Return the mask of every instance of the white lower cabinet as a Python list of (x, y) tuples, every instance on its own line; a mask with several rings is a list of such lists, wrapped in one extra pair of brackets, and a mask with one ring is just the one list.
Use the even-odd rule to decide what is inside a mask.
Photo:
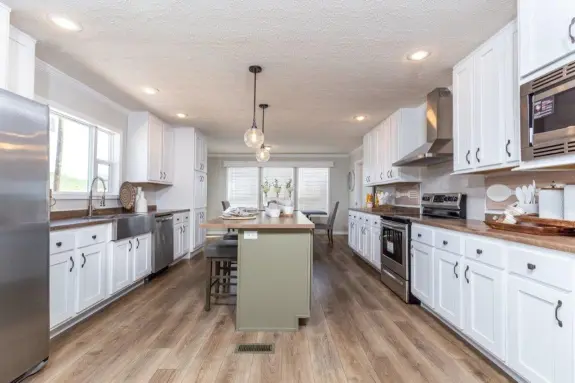
[(464, 332), (476, 342), (501, 360), (505, 360), (505, 301), (506, 301), (504, 284), (505, 272), (470, 260), (466, 260), (463, 272), (463, 279), (464, 293), (463, 297), (464, 315)]
[(133, 267), (133, 252), (134, 244), (131, 239), (127, 239), (120, 241), (114, 242), (112, 251), (109, 256), (108, 269), (108, 288), (109, 294), (113, 294), (123, 289), (131, 284), (134, 280)]
[(434, 308), (434, 276), (433, 247), (420, 243), (413, 242), (411, 249), (411, 289), (414, 296), (415, 296), (428, 306)]
[(183, 236), (183, 225), (181, 224), (175, 224), (173, 230), (174, 231), (173, 236), (173, 247), (174, 245), (173, 258), (174, 260), (180, 257), (182, 252)]
[(49, 286), (50, 290), (50, 329), (65, 321), (73, 317), (75, 314), (76, 276), (76, 271), (75, 252), (72, 250), (57, 254), (50, 255), (50, 265), (49, 274), (50, 282)]
[(80, 312), (90, 307), (104, 299), (106, 295), (105, 283), (106, 277), (105, 263), (106, 247), (106, 243), (102, 243), (81, 248), (76, 250), (76, 267), (78, 267), (78, 282), (77, 307), (77, 312)]
[(191, 239), (190, 232), (190, 225), (189, 223), (185, 223), (182, 225), (183, 227), (182, 250), (182, 254), (186, 254), (191, 251), (190, 250), (190, 237)]
[(508, 320), (509, 338), (508, 359), (510, 367), (530, 382), (535, 383), (562, 382), (573, 382), (575, 378), (574, 371), (574, 339), (573, 335), (574, 317), (573, 299), (571, 294), (559, 290), (527, 279), (511, 275), (508, 284)]
[(195, 231), (194, 236), (194, 249), (200, 248), (204, 244), (206, 236), (206, 229), (201, 228), (200, 225), (206, 221), (206, 209), (198, 209), (194, 211), (194, 227)]
[(139, 280), (147, 276), (151, 273), (151, 234), (146, 234), (135, 238), (135, 247), (133, 250), (133, 271), (134, 281)]
[(371, 248), (371, 252), (370, 261), (375, 268), (380, 269), (381, 267), (381, 229), (376, 226), (372, 226), (370, 234)]
[(458, 328), (462, 328), (462, 287), (461, 282), (463, 278), (462, 274), (463, 268), (461, 256), (437, 249), (434, 249), (434, 256), (435, 269), (434, 274), (434, 293), (435, 309), (439, 315)]

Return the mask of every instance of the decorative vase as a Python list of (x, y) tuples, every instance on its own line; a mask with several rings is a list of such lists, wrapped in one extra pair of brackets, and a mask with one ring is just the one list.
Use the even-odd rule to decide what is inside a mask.
[(147, 213), (148, 211), (148, 204), (144, 194), (144, 192), (141, 187), (138, 187), (137, 190), (136, 198), (135, 211), (137, 213)]

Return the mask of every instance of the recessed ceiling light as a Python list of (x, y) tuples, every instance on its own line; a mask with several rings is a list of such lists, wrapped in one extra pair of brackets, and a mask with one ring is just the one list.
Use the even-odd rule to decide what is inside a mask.
[(52, 22), (59, 27), (65, 30), (77, 32), (82, 30), (82, 26), (78, 23), (77, 23), (70, 19), (64, 16), (58, 15), (50, 15), (49, 17)]
[(430, 54), (430, 52), (424, 50), (420, 50), (410, 54), (407, 56), (408, 60), (413, 61), (421, 61), (427, 58)]
[(149, 95), (154, 95), (158, 93), (159, 91), (158, 89), (150, 87), (143, 87), (142, 90), (145, 93)]
[(356, 121), (360, 121), (360, 122), (365, 120), (366, 118), (366, 116), (362, 115), (356, 115), (358, 116), (354, 116), (354, 118)]
[(184, 113), (177, 113), (176, 116), (181, 119), (183, 119), (187, 117), (188, 115)]

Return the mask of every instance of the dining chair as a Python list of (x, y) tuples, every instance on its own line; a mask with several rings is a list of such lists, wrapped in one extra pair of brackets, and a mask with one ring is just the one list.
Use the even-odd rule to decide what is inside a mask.
[(229, 201), (225, 200), (223, 200), (222, 202), (221, 200), (222, 206), (224, 211), (228, 209), (230, 206), (230, 205)]
[[(223, 237), (226, 240), (237, 240), (238, 238), (238, 234), (231, 229), (228, 229), (227, 232)], [(229, 201), (225, 200), (221, 200), (223, 211), (226, 211), (230, 206), (230, 205)]]
[(339, 204), (339, 201), (337, 201), (333, 209), (330, 213), (326, 222), (324, 223), (321, 222), (315, 223), (315, 230), (326, 230), (328, 237), (329, 242), (332, 246), (333, 244), (333, 229), (336, 216)]

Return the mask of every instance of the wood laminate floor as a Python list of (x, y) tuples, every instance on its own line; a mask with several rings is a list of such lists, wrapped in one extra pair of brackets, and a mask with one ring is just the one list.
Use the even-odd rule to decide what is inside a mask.
[[(49, 365), (41, 372), (27, 381), (36, 383), (41, 382), (246, 382), (253, 383), (300, 382), (305, 383), (340, 382), (506, 382), (510, 380), (418, 306), (404, 304), (379, 281), (376, 273), (351, 254), (344, 236), (335, 236), (335, 246), (329, 248), (325, 236), (316, 236), (315, 249), (312, 317), (300, 331), (292, 333), (240, 333), (234, 331), (233, 306), (214, 306), (210, 312), (203, 312), (204, 270), (202, 256), (182, 262), (154, 281), (134, 291), (52, 342)], [(275, 354), (234, 354), (234, 346), (240, 342), (275, 342)]]

